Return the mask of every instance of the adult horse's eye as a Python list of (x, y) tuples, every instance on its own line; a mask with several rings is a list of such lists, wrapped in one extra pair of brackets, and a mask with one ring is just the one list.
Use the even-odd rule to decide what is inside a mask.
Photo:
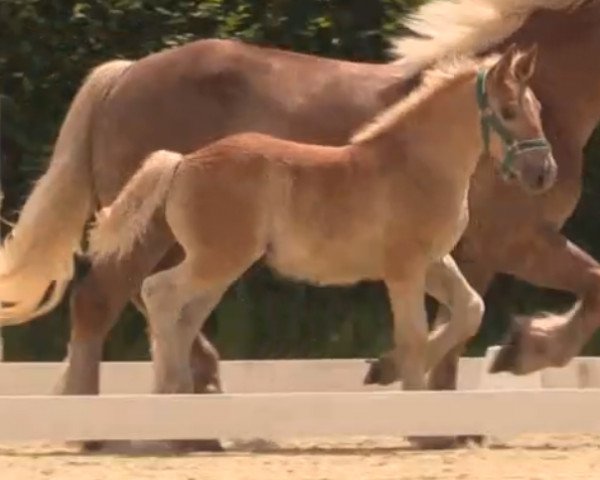
[(517, 115), (516, 109), (514, 107), (510, 106), (503, 106), (500, 111), (500, 113), (503, 119), (507, 121), (510, 121), (515, 119)]

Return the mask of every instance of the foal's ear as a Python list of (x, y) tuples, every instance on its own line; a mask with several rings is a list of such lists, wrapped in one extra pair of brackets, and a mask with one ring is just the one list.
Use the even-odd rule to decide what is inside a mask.
[(521, 84), (525, 84), (529, 82), (535, 71), (538, 52), (538, 47), (535, 43), (530, 49), (523, 53), (518, 54), (515, 59), (512, 67), (512, 71), (517, 81)]
[(491, 72), (495, 80), (500, 83), (504, 82), (511, 70), (512, 65), (516, 54), (517, 53), (516, 44), (513, 43), (506, 49), (499, 59), (496, 64), (492, 67)]

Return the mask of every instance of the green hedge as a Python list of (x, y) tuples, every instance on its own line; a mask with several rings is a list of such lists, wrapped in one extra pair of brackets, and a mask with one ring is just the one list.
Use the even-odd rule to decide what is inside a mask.
[[(44, 171), (49, 150), (70, 100), (89, 69), (100, 62), (117, 57), (135, 59), (152, 52), (200, 38), (216, 37), (239, 38), (254, 42), (339, 58), (382, 61), (386, 59), (386, 38), (399, 33), (398, 19), (423, 0), (177, 0), (101, 0), (91, 1), (55, 0), (3, 0), (0, 4), (0, 75), (2, 81), (2, 170), (5, 195), (4, 215), (13, 220), (15, 211), (27, 195), (32, 180)], [(380, 284), (366, 284), (351, 288), (319, 289), (276, 279), (268, 270), (256, 267), (231, 289), (217, 311), (211, 317), (206, 328), (226, 358), (250, 358), (317, 356), (339, 357), (368, 355), (378, 352), (388, 343), (390, 323), (388, 302)], [(64, 301), (61, 307), (41, 321), (5, 330), (6, 354), (9, 359), (58, 359), (63, 356), (67, 337), (67, 309)], [(487, 325), (473, 348), (476, 352), (500, 335), (511, 309), (527, 310), (539, 305), (565, 302), (563, 298), (504, 279), (497, 283), (490, 296), (491, 305)], [(130, 308), (126, 320), (117, 326), (108, 345), (107, 358), (130, 359), (147, 358), (148, 353), (143, 320)], [(591, 221), (593, 190), (600, 180), (592, 170), (586, 184), (586, 200), (570, 226), (572, 235), (589, 247), (600, 246), (598, 221)]]

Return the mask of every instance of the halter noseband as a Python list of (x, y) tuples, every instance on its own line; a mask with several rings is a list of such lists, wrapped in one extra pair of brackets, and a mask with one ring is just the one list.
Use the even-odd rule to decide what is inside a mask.
[(505, 174), (511, 173), (514, 160), (519, 155), (525, 152), (535, 150), (544, 150), (551, 151), (551, 146), (546, 138), (542, 137), (517, 141), (491, 108), (486, 87), (486, 79), (489, 70), (480, 70), (477, 77), (476, 92), (478, 105), (481, 117), (480, 117), (482, 137), (484, 146), (483, 151), (483, 155), (490, 156), (490, 147), (491, 131), (493, 130), (501, 139), (505, 154), (502, 164), (502, 169)]

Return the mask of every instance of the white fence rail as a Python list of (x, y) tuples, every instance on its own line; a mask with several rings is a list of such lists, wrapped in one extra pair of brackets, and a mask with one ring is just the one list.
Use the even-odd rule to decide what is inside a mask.
[(128, 440), (179, 439), (216, 437), (225, 438), (266, 438), (333, 435), (418, 435), (483, 434), (503, 437), (520, 433), (600, 433), (600, 358), (576, 358), (569, 366), (522, 377), (505, 374), (492, 376), (486, 374), (487, 359), (462, 359), (459, 371), (459, 392), (400, 392), (397, 385), (386, 387), (364, 387), (361, 382), (367, 367), (363, 360), (308, 360), (223, 362), (223, 377), (228, 394), (205, 396), (147, 396), (151, 382), (151, 367), (149, 363), (104, 363), (102, 367), (102, 395), (94, 397), (64, 397), (50, 395), (63, 367), (56, 363), (0, 363), (0, 441)]

